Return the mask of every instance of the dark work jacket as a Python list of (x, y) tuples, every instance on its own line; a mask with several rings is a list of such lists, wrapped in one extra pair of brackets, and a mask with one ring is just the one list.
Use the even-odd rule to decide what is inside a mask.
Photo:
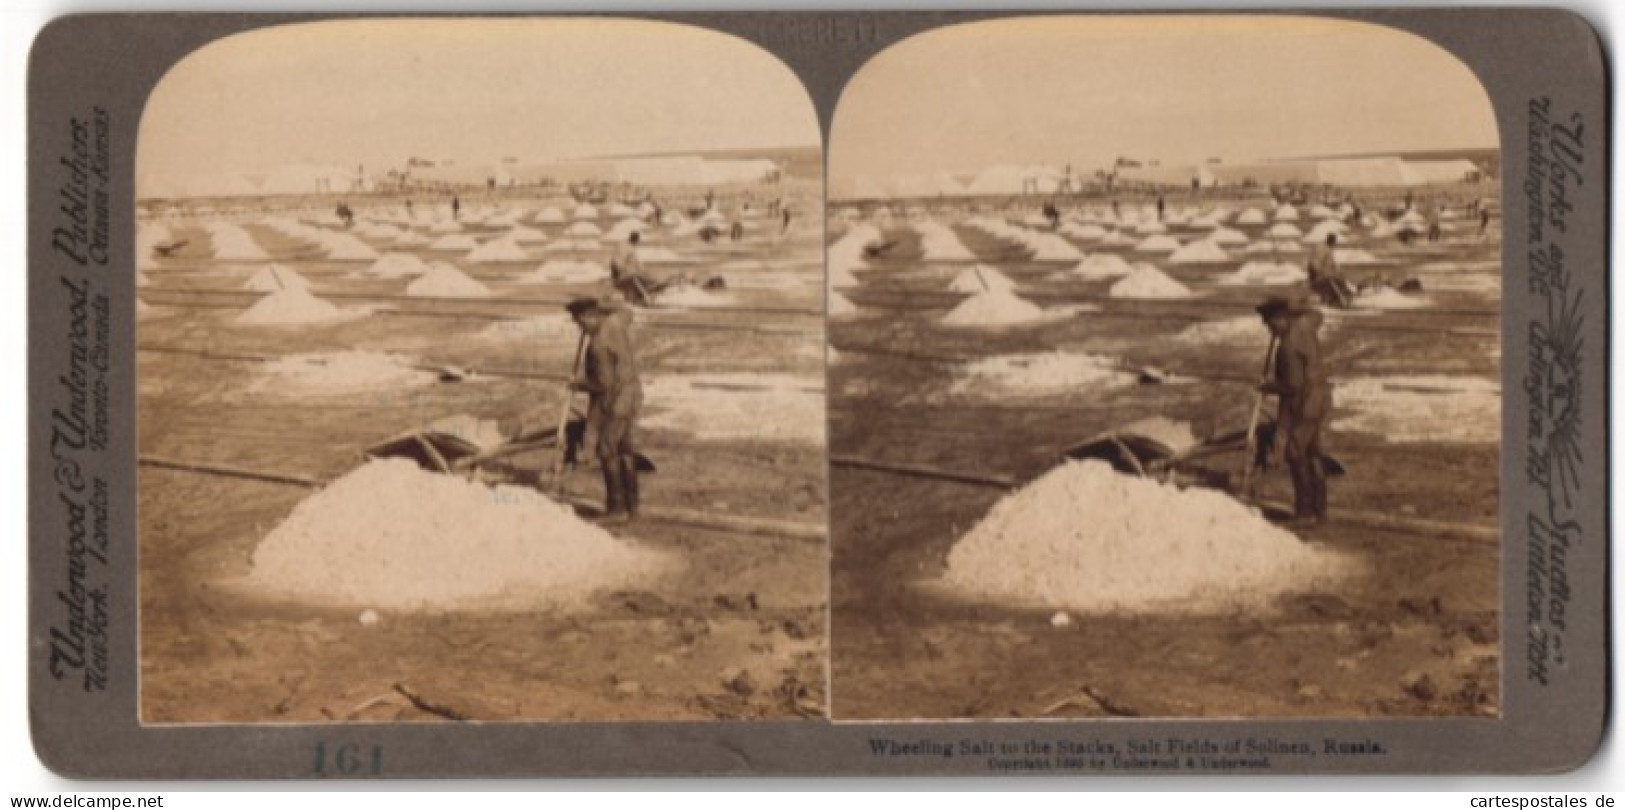
[(1278, 346), (1274, 360), (1273, 388), (1280, 398), (1280, 420), (1285, 423), (1323, 420), (1329, 413), (1331, 405), (1331, 389), (1323, 367), (1317, 331), (1323, 318), (1320, 312), (1314, 310), (1294, 318)]
[(608, 417), (626, 417), (636, 414), (642, 402), (642, 389), (630, 329), (633, 313), (629, 308), (617, 308), (608, 315), (590, 341), (585, 360), (584, 376), (590, 395), (590, 417), (596, 420)]

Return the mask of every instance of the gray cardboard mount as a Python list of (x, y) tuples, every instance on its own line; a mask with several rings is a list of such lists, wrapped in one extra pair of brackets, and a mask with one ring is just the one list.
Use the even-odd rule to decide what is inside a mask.
[[(1560, 10), (1488, 9), (1270, 11), (1366, 21), (1416, 33), (1449, 50), (1477, 74), (1495, 105), (1504, 165), (1502, 551), (1502, 716), (1494, 719), (1244, 720), (1143, 720), (887, 724), (826, 722), (586, 723), (275, 726), (142, 726), (137, 720), (134, 182), (135, 134), (148, 94), (171, 65), (212, 39), (265, 26), (340, 17), (336, 15), (166, 14), (69, 16), (49, 24), (35, 42), (29, 78), (29, 656), (32, 733), (40, 759), (65, 776), (110, 778), (255, 778), (315, 776), (313, 751), (345, 749), (384, 777), (688, 774), (988, 774), (987, 763), (976, 757), (877, 756), (868, 741), (879, 737), (950, 744), (969, 739), (1014, 746), (1175, 737), (1222, 746), (1243, 740), (1308, 743), (1318, 751), (1324, 738), (1375, 743), (1365, 756), (1272, 756), (1271, 773), (1542, 772), (1577, 767), (1599, 747), (1607, 709), (1608, 636), (1607, 301), (1609, 120), (1606, 67), (1598, 37), (1581, 17)], [(826, 131), (842, 87), (866, 60), (895, 41), (936, 27), (1022, 12), (695, 13), (616, 15), (688, 23), (738, 35), (778, 55), (805, 82)], [(76, 584), (105, 597), (81, 600), (89, 614), (104, 613), (108, 648), (104, 688), (88, 690), (78, 673), (56, 677), (52, 637), (70, 621), (60, 593)], [(111, 228), (108, 253), (82, 265), (52, 247), (55, 229), (68, 226), (76, 189), (102, 191)], [(75, 125), (92, 141), (105, 136), (108, 164), (88, 185), (77, 185), (70, 167)], [(1568, 176), (1544, 165), (1556, 126), (1579, 136)], [(97, 328), (110, 329), (108, 353), (82, 356), (106, 388), (72, 377), (74, 347), (95, 345)], [(77, 447), (75, 419), (104, 414), (105, 447)], [(94, 520), (73, 514), (75, 504), (105, 511), (106, 547), (88, 555), (81, 542), (95, 542)], [(1564, 209), (1565, 228), (1551, 226), (1552, 209)], [(1080, 767), (1055, 773), (1114, 773)], [(1537, 234), (1531, 217), (1549, 222)], [(1532, 602), (1545, 618), (1531, 622)]]

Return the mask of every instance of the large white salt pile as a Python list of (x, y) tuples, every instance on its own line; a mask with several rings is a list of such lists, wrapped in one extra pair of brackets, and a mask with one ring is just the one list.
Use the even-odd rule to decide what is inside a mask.
[(1264, 607), (1278, 595), (1321, 587), (1348, 573), (1352, 563), (1334, 552), (1303, 544), (1297, 537), (1267, 522), (1258, 512), (1217, 491), (1163, 484), (1151, 479), (1117, 473), (1105, 461), (1069, 461), (996, 504), (988, 515), (952, 547), (942, 585), (965, 597), (1026, 607), (1069, 609), (1087, 613), (1156, 612), (1191, 614)]
[(271, 264), (257, 270), (243, 285), (243, 289), (261, 292), (277, 292), (288, 288), (309, 289), (309, 281), (295, 271), (279, 264)]
[(1306, 280), (1307, 276), (1304, 269), (1292, 263), (1287, 262), (1249, 261), (1232, 274), (1227, 274), (1218, 280), (1218, 284), (1230, 286), (1295, 284)]
[(827, 302), (827, 311), (829, 315), (836, 316), (842, 316), (856, 313), (857, 308), (850, 300), (838, 293), (829, 292)]
[(1078, 261), (1084, 258), (1084, 254), (1063, 238), (1055, 234), (1044, 233), (1029, 235), (1025, 243), (1027, 248), (1033, 252), (1032, 260), (1040, 262), (1064, 261), (1062, 262)]
[(1431, 375), (1401, 375), (1334, 380), (1334, 429), (1375, 434), (1390, 442), (1403, 443), (1434, 442), (1461, 443), (1493, 443), (1501, 440), (1501, 389), (1496, 381), (1476, 377)]
[(1101, 280), (1121, 277), (1129, 275), (1133, 269), (1126, 260), (1115, 254), (1097, 253), (1091, 255), (1075, 267), (1072, 272), (1087, 280)]
[(1293, 225), (1287, 222), (1280, 222), (1271, 226), (1266, 232), (1266, 236), (1277, 239), (1299, 239), (1303, 235), (1300, 229)]
[(1268, 220), (1264, 212), (1256, 208), (1247, 208), (1238, 215), (1235, 220), (1235, 224), (1242, 225), (1264, 225)]
[(579, 606), (594, 592), (643, 583), (657, 576), (667, 563), (657, 553), (634, 546), (579, 518), (569, 506), (553, 502), (530, 487), (489, 486), (457, 476), (429, 473), (407, 459), (371, 460), (300, 503), (254, 550), (248, 586), (271, 595), (326, 604), (391, 609), (483, 607)]
[(432, 262), (427, 271), (406, 288), (405, 293), (410, 296), (423, 297), (487, 297), (492, 293), (484, 285), (468, 276), (453, 266), (442, 262)]
[(567, 235), (580, 238), (591, 237), (595, 238), (601, 236), (602, 232), (600, 228), (592, 222), (584, 221), (580, 221), (572, 224), (564, 231)]
[(994, 268), (981, 264), (977, 264), (962, 271), (954, 277), (949, 286), (950, 291), (960, 293), (979, 293), (997, 288), (1006, 291), (1013, 290), (1015, 285), (1013, 281)]
[(1219, 245), (1208, 239), (1197, 239), (1179, 248), (1169, 255), (1168, 261), (1174, 264), (1199, 264), (1228, 262), (1232, 259)]
[(527, 261), (529, 257), (525, 250), (514, 240), (508, 237), (502, 237), (485, 243), (473, 249), (464, 257), (465, 261), (472, 263), (494, 263)]
[(1181, 246), (1178, 239), (1170, 235), (1162, 234), (1147, 237), (1134, 246), (1135, 252), (1156, 253), (1170, 253), (1178, 250)]
[(430, 250), (445, 251), (465, 251), (475, 249), (479, 243), (471, 236), (464, 234), (448, 234), (437, 239), (428, 246)]
[(413, 275), (420, 275), (428, 271), (428, 265), (417, 256), (413, 254), (401, 252), (390, 252), (381, 256), (368, 267), (365, 273), (385, 278), (396, 278)]
[(1283, 204), (1276, 209), (1273, 216), (1277, 222), (1290, 222), (1299, 220), (1299, 212), (1295, 207), (1289, 204)]
[(290, 287), (267, 295), (235, 318), (238, 323), (254, 325), (299, 325), (338, 321), (364, 316), (368, 312), (363, 309), (342, 309), (312, 294), (302, 287)]
[(977, 293), (966, 299), (942, 317), (942, 323), (952, 326), (1004, 326), (1041, 320), (1046, 317), (1043, 308), (1007, 290), (995, 289)]
[(229, 223), (213, 223), (208, 228), (215, 259), (223, 261), (266, 261), (268, 256), (248, 232), (239, 226)]
[(322, 246), (327, 254), (326, 258), (333, 261), (370, 261), (376, 259), (379, 255), (376, 250), (355, 236), (348, 234), (339, 234), (327, 233), (321, 241)]
[(1389, 310), (1418, 309), (1428, 306), (1429, 302), (1426, 297), (1406, 294), (1389, 287), (1382, 287), (1363, 292), (1354, 298), (1353, 306), (1360, 309)]
[(572, 214), (572, 218), (579, 221), (595, 220), (599, 215), (598, 209), (594, 206), (588, 203), (582, 203), (577, 205)]
[(414, 368), (411, 360), (398, 355), (367, 351), (348, 351), (287, 355), (261, 364), (258, 369), (267, 375), (258, 379), (254, 388), (278, 392), (291, 391), (302, 393), (353, 393), (364, 390), (429, 384), (437, 380), (434, 374)]
[(1125, 372), (1111, 359), (1087, 354), (1050, 351), (1040, 353), (996, 356), (974, 361), (961, 366), (952, 391), (962, 394), (1012, 394), (1041, 395), (1076, 392), (1080, 389), (1114, 387), (1133, 384), (1137, 379), (1136, 375)]
[(1207, 238), (1216, 244), (1223, 246), (1237, 246), (1246, 245), (1249, 241), (1248, 237), (1240, 231), (1225, 226), (1215, 226)]
[(564, 260), (553, 259), (546, 262), (530, 273), (515, 279), (518, 283), (529, 284), (572, 284), (591, 283), (608, 278), (609, 272), (603, 265), (592, 261)]
[(931, 222), (922, 222), (913, 226), (920, 236), (925, 261), (942, 262), (973, 261), (976, 257), (963, 244), (951, 229), (939, 223)]
[(1189, 298), (1192, 294), (1190, 289), (1150, 265), (1141, 264), (1134, 266), (1131, 272), (1111, 287), (1108, 294), (1113, 298), (1162, 299)]
[(670, 430), (709, 440), (731, 440), (799, 442), (824, 444), (826, 413), (822, 375), (735, 372), (686, 375), (653, 375), (645, 384), (645, 416), (641, 424), (652, 430)]

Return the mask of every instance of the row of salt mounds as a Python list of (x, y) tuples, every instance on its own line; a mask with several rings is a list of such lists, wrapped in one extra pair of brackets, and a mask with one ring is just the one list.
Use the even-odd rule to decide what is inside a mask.
[(348, 351), (289, 355), (265, 362), (258, 368), (272, 377), (261, 379), (256, 387), (278, 391), (296, 389), (301, 393), (350, 393), (377, 388), (424, 385), (435, 381), (435, 375), (413, 367), (411, 360), (397, 355), (366, 351)]
[(1171, 253), (1168, 258), (1169, 262), (1175, 264), (1201, 264), (1229, 262), (1231, 258), (1219, 245), (1208, 239), (1197, 239), (1179, 248)]
[(828, 292), (827, 309), (828, 314), (832, 316), (845, 316), (857, 313), (857, 307), (846, 297), (838, 293)]
[(959, 293), (969, 293), (973, 294), (998, 289), (1004, 291), (1012, 291), (1015, 286), (1014, 282), (998, 270), (982, 264), (977, 264), (960, 272), (950, 283), (949, 291)]
[(243, 284), (243, 289), (252, 291), (272, 293), (291, 288), (308, 290), (310, 286), (309, 281), (296, 272), (282, 265), (273, 263), (259, 269)]
[(1246, 235), (1240, 231), (1227, 227), (1216, 225), (1206, 238), (1215, 244), (1223, 246), (1244, 246), (1250, 241)]
[(1249, 261), (1244, 264), (1233, 273), (1225, 275), (1218, 280), (1219, 285), (1236, 286), (1261, 285), (1260, 286), (1293, 284), (1305, 281), (1307, 277), (1306, 271), (1297, 265), (1287, 262)]
[(419, 275), (428, 272), (429, 266), (420, 258), (413, 254), (401, 252), (389, 252), (379, 257), (366, 271), (369, 274), (384, 278), (396, 278)]
[(237, 323), (267, 326), (300, 325), (341, 321), (365, 316), (369, 311), (364, 308), (352, 309), (342, 309), (312, 294), (302, 287), (291, 287), (266, 295), (235, 318)]
[(1076, 261), (1083, 259), (1085, 255), (1059, 235), (1046, 233), (1027, 233), (1023, 244), (1033, 253), (1032, 260), (1037, 262)]
[(1265, 607), (1274, 596), (1321, 587), (1346, 574), (1352, 563), (1335, 553), (1304, 544), (1293, 535), (1267, 522), (1258, 512), (1217, 491), (1163, 484), (1151, 479), (1117, 473), (1105, 461), (1068, 461), (1000, 502), (950, 550), (942, 585), (974, 599), (1045, 609), (1064, 608), (1086, 613), (1153, 612), (1192, 614)]
[(464, 234), (448, 234), (435, 240), (428, 245), (428, 249), (438, 251), (465, 251), (472, 250), (478, 247), (478, 242), (471, 236)]
[(923, 222), (912, 226), (920, 236), (925, 261), (940, 262), (974, 261), (976, 257), (968, 250), (950, 228), (939, 223), (931, 222)]
[(1250, 207), (1239, 213), (1234, 221), (1235, 224), (1242, 225), (1263, 225), (1267, 223), (1268, 219), (1265, 213), (1259, 209)]
[(473, 298), (488, 297), (492, 293), (484, 285), (468, 276), (453, 266), (439, 261), (430, 264), (427, 272), (407, 286), (405, 293), (410, 296), (420, 297)]
[(704, 440), (748, 440), (824, 444), (826, 414), (822, 375), (809, 377), (783, 373), (730, 373), (655, 376), (646, 383), (644, 427), (680, 432)]
[(1076, 266), (1071, 272), (1087, 280), (1102, 280), (1122, 277), (1131, 274), (1134, 269), (1125, 259), (1118, 255), (1105, 253), (1097, 253), (1090, 256)]
[(1176, 237), (1164, 234), (1149, 236), (1134, 245), (1134, 252), (1153, 253), (1171, 253), (1178, 250), (1182, 245)]
[(961, 367), (960, 378), (952, 385), (955, 393), (990, 394), (989, 385), (1002, 394), (1013, 393), (1040, 395), (1072, 392), (1084, 387), (1116, 387), (1134, 383), (1138, 378), (1123, 371), (1110, 359), (1092, 355), (1051, 351), (1029, 354), (995, 356), (967, 363)]
[(1047, 317), (1045, 311), (1039, 306), (1019, 297), (1010, 290), (995, 288), (972, 295), (941, 318), (941, 323), (952, 326), (991, 327), (1019, 324), (1041, 320)]
[(530, 273), (514, 280), (523, 284), (575, 284), (592, 283), (608, 278), (609, 272), (603, 265), (592, 261), (551, 259), (545, 262)]
[(321, 247), (327, 252), (327, 259), (335, 261), (369, 261), (377, 259), (379, 255), (377, 251), (355, 236), (347, 234), (323, 232), (319, 240)]
[(1113, 298), (1154, 299), (1178, 299), (1192, 297), (1190, 289), (1150, 265), (1138, 264), (1125, 276), (1110, 288), (1109, 295)]
[(490, 486), (423, 470), (407, 459), (371, 460), (300, 503), (255, 549), (248, 584), (255, 589), (276, 596), (354, 607), (412, 608), (580, 606), (596, 591), (629, 586), (655, 577), (664, 565), (660, 555), (635, 547), (580, 519), (569, 506), (553, 502), (529, 487)]
[(464, 260), (473, 263), (496, 263), (528, 261), (530, 257), (517, 241), (509, 237), (501, 237), (485, 243), (473, 249), (465, 256)]
[(213, 223), (208, 228), (215, 259), (223, 261), (266, 261), (269, 257), (248, 232), (239, 226), (229, 223)]
[(1374, 434), (1394, 443), (1440, 442), (1457, 443), (1493, 443), (1501, 440), (1501, 389), (1496, 381), (1466, 376), (1402, 375), (1359, 378), (1335, 382), (1333, 414), (1349, 414), (1333, 421), (1337, 430)]

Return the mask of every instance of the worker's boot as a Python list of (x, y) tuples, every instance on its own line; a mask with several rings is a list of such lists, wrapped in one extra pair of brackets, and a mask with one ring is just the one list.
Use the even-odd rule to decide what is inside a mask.
[(599, 523), (624, 523), (626, 519), (624, 488), (617, 464), (613, 458), (601, 463), (606, 493), (604, 512), (599, 519)]
[(625, 511), (629, 519), (634, 519), (637, 515), (639, 503), (639, 486), (636, 456), (628, 454), (621, 456), (620, 466), (623, 478), (622, 482)]

